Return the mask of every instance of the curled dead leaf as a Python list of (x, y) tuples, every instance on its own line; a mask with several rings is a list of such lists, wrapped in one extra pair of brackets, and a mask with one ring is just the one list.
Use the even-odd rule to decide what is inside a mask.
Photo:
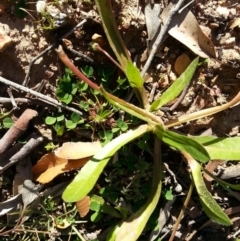
[(60, 174), (73, 170), (75, 170), (83, 166), (97, 151), (101, 149), (101, 144), (96, 142), (95, 144), (91, 145), (92, 143), (77, 142), (76, 144), (70, 144), (66, 143), (56, 151), (45, 155), (42, 157), (32, 169), (33, 176), (35, 180), (41, 183), (47, 183)]
[[(193, 13), (186, 8), (180, 13), (175, 15), (172, 21), (171, 22), (168, 33), (173, 37), (179, 41), (194, 52), (196, 54), (203, 58), (214, 57), (216, 57), (216, 55), (212, 41), (204, 34), (199, 25), (196, 18)], [(169, 4), (163, 11), (161, 15), (164, 24), (165, 24), (171, 8), (172, 8), (173, 4)]]
[(85, 217), (88, 213), (90, 209), (90, 198), (89, 196), (85, 196), (84, 198), (76, 202), (76, 204), (78, 211), (80, 215), (80, 217)]
[(71, 159), (73, 160), (87, 157), (92, 156), (102, 147), (100, 143), (101, 142), (66, 142), (59, 148), (54, 152), (56, 156), (61, 157), (59, 158)]

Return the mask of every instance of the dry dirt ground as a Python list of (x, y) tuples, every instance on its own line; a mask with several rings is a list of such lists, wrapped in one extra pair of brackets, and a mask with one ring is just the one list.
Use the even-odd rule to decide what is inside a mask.
[[(72, 43), (75, 50), (93, 59), (95, 65), (105, 64), (111, 66), (111, 62), (101, 54), (92, 50), (90, 44), (94, 34), (102, 35), (105, 47), (112, 55), (110, 48), (107, 43), (95, 5), (94, 1), (68, 0), (47, 1), (48, 7), (56, 8), (65, 15), (59, 19), (50, 19), (36, 11), (36, 7), (41, 1), (26, 1), (26, 15), (22, 18), (15, 15), (16, 1), (0, 0), (0, 76), (31, 89), (37, 89), (40, 83), (44, 83), (40, 93), (56, 98), (54, 91), (58, 77), (62, 75), (64, 69), (53, 49), (43, 55), (32, 65), (29, 77), (25, 85), (24, 81), (29, 71), (29, 65), (33, 59), (49, 46), (57, 43), (61, 37), (67, 33), (84, 19), (88, 19), (81, 29), (75, 30), (68, 38)], [(204, 65), (199, 68), (197, 75), (190, 86), (183, 101), (172, 114), (177, 115), (192, 112), (226, 103), (236, 95), (240, 88), (240, 20), (235, 27), (230, 28), (231, 21), (240, 17), (240, 6), (237, 0), (206, 1), (202, 0), (197, 0), (192, 2), (190, 7), (203, 31), (213, 42), (217, 57), (211, 59)], [(112, 1), (113, 8), (119, 30), (128, 49), (140, 68), (143, 66), (145, 53), (147, 46), (147, 32), (144, 11), (144, 1), (119, 0), (121, 1)], [(146, 77), (146, 88), (150, 93), (155, 83), (157, 83), (157, 94), (169, 86), (177, 76), (174, 66), (178, 57), (183, 54), (187, 54), (190, 58), (194, 58), (194, 53), (176, 39), (170, 36), (159, 49), (148, 72), (149, 76)], [(199, 135), (206, 131), (209, 135), (226, 136), (239, 136), (240, 116), (240, 107), (236, 106), (219, 114), (192, 122), (180, 127), (179, 131), (186, 134)], [(52, 129), (45, 125), (44, 120), (48, 112), (48, 107), (53, 111), (56, 107), (33, 101), (34, 104), (19, 103), (19, 108), (10, 113), (15, 121), (27, 107), (34, 108), (37, 104), (38, 117), (35, 124), (35, 128), (44, 138), (44, 143), (59, 141)], [(240, 211), (236, 211), (231, 217), (235, 221), (232, 228), (224, 228), (218, 225), (208, 224), (191, 240), (232, 240), (240, 236), (236, 234), (239, 224)], [(200, 206), (192, 199), (185, 217), (178, 231), (181, 236), (175, 240), (186, 240), (189, 235), (206, 223), (207, 219), (202, 220)], [(224, 209), (239, 207), (239, 202), (227, 194), (223, 189), (214, 194)], [(15, 169), (11, 168), (0, 178), (8, 178), (8, 185), (2, 185), (1, 201), (5, 201), (12, 196), (12, 179), (15, 174)], [(77, 66), (88, 63), (87, 59), (75, 56), (68, 50), (69, 57), (74, 60)], [(178, 201), (179, 207), (173, 208), (172, 219), (168, 225), (168, 229), (173, 224), (183, 201), (180, 196)], [(184, 179), (184, 171), (176, 167), (173, 161), (168, 164), (172, 170), (177, 172), (179, 179)], [(32, 156), (34, 163), (46, 152), (42, 145)], [(23, 98), (32, 96), (14, 88), (12, 91), (14, 98)], [(7, 90), (8, 86), (1, 82), (0, 97), (9, 97)], [(2, 113), (12, 109), (11, 104), (0, 101)], [(70, 139), (68, 133), (59, 142), (64, 142)], [(161, 1), (162, 8), (168, 5), (167, 1)], [(239, 175), (231, 180), (237, 184)], [(225, 168), (229, 165), (239, 165), (235, 163), (227, 165), (223, 164), (221, 168)], [(6, 132), (1, 129), (1, 136)], [(138, 240), (149, 240), (146, 237)], [(155, 0), (155, 4), (160, 2)]]

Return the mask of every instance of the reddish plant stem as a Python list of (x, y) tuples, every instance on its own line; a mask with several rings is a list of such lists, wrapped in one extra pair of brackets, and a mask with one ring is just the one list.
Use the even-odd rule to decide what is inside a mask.
[(72, 72), (86, 83), (92, 88), (98, 91), (100, 90), (99, 86), (94, 83), (83, 74), (70, 60), (67, 56), (63, 50), (61, 45), (59, 45), (58, 49), (55, 49), (55, 50), (58, 54), (58, 55), (61, 60)]
[(118, 64), (118, 62), (113, 59), (100, 45), (96, 43), (94, 43), (93, 46), (93, 48), (101, 52), (107, 57), (120, 69), (124, 72), (125, 72), (123, 68)]

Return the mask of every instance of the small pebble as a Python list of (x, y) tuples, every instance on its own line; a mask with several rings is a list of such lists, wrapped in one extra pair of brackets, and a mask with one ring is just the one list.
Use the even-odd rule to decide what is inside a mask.
[(177, 184), (174, 190), (178, 193), (181, 193), (182, 191), (182, 186), (179, 184)]
[(34, 35), (33, 33), (31, 37), (34, 39), (38, 39), (38, 35), (34, 33)]

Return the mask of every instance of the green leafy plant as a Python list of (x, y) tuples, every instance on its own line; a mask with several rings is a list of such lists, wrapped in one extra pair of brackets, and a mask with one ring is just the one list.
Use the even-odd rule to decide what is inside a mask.
[(60, 78), (59, 79), (57, 85), (56, 95), (58, 99), (66, 104), (68, 104), (72, 101), (73, 97), (77, 92), (79, 87), (80, 87), (78, 81), (71, 71), (70, 70), (66, 68), (65, 71), (64, 75)]
[(7, 117), (6, 117), (2, 120), (3, 128), (7, 129), (11, 128), (14, 123), (15, 122), (11, 119), (13, 118)]
[(76, 113), (72, 113), (70, 117), (70, 119), (68, 119), (61, 113), (57, 114), (59, 115), (53, 116), (47, 116), (45, 119), (45, 123), (48, 125), (52, 125), (58, 136), (60, 136), (64, 134), (65, 130), (69, 130), (74, 129), (76, 128), (78, 124), (80, 124), (84, 123), (84, 119), (78, 114)]
[[(240, 139), (237, 137), (223, 139), (216, 137), (206, 137), (202, 138), (185, 136), (169, 130), (169, 128), (180, 124), (214, 114), (229, 108), (239, 102), (240, 98), (240, 93), (229, 103), (219, 106), (184, 115), (166, 122), (164, 122), (154, 113), (161, 107), (176, 98), (192, 78), (199, 63), (199, 58), (194, 59), (184, 72), (168, 89), (162, 96), (151, 104), (147, 100), (142, 78), (138, 69), (133, 64), (128, 54), (118, 31), (112, 15), (111, 4), (111, 0), (96, 0), (97, 7), (100, 14), (106, 35), (123, 71), (128, 79), (131, 86), (134, 90), (144, 109), (129, 103), (107, 92), (102, 86), (98, 86), (81, 73), (76, 67), (71, 69), (80, 79), (84, 81), (92, 88), (103, 96), (109, 103), (146, 123), (139, 126), (133, 129), (129, 129), (124, 133), (119, 132), (118, 136), (110, 141), (81, 169), (72, 182), (65, 190), (63, 194), (63, 199), (67, 202), (73, 202), (81, 199), (91, 191), (105, 167), (113, 155), (123, 146), (130, 142), (143, 136), (147, 133), (151, 133), (155, 134), (154, 143), (153, 170), (153, 176), (151, 189), (147, 201), (139, 210), (120, 222), (116, 226), (108, 235), (108, 240), (123, 241), (136, 241), (141, 234), (149, 218), (156, 207), (160, 197), (162, 184), (161, 145), (162, 141), (172, 148), (179, 151), (185, 158), (191, 169), (190, 177), (191, 176), (198, 192), (200, 201), (206, 214), (215, 222), (224, 225), (231, 225), (231, 221), (223, 211), (207, 190), (202, 179), (202, 163), (206, 163), (212, 158), (216, 159), (239, 160), (240, 149), (231, 148), (231, 143), (235, 143), (240, 144)], [(70, 69), (71, 64), (67, 56), (61, 53), (60, 58)], [(95, 205), (94, 210), (99, 213), (99, 205)], [(124, 124), (120, 123), (120, 131)], [(221, 152), (215, 151), (221, 147)]]

